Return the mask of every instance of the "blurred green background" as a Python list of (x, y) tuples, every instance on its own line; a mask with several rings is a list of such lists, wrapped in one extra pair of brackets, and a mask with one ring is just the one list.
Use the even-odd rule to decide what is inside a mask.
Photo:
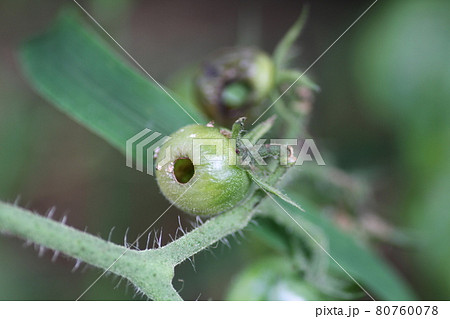
[[(402, 248), (381, 243), (379, 250), (401, 272), (421, 299), (450, 299), (450, 38), (449, 1), (380, 1), (308, 72), (322, 88), (315, 101), (310, 131), (327, 150), (328, 159), (349, 172), (365, 176), (375, 187), (377, 214), (411, 235), (412, 241)], [(62, 7), (72, 6), (71, 1), (23, 1), (1, 0), (0, 9), (0, 200), (12, 202), (17, 199), (20, 205), (43, 214), (51, 207), (56, 206), (55, 218), (68, 217), (68, 224), (105, 238), (114, 226), (112, 240), (121, 243), (128, 227), (128, 239), (133, 239), (158, 217), (168, 205), (151, 177), (126, 167), (122, 155), (102, 140), (58, 111), (32, 91), (22, 75), (17, 58), (17, 47), (29, 37), (46, 28)], [(197, 62), (216, 49), (238, 43), (258, 45), (270, 52), (298, 16), (302, 6), (301, 1), (118, 1), (94, 0), (81, 2), (126, 49), (159, 81), (167, 84), (175, 72), (192, 62)], [(101, 271), (90, 268), (70, 271), (75, 262), (61, 257), (52, 263), (50, 251), (39, 259), (35, 249), (14, 238), (2, 236), (0, 240), (0, 300), (17, 300), (76, 299)], [(239, 244), (231, 239), (231, 249), (223, 245), (195, 257), (195, 269), (187, 262), (178, 268), (175, 284), (185, 299), (223, 299), (231, 279), (257, 256), (261, 249), (249, 233)], [(310, 17), (299, 42), (300, 54), (295, 63), (305, 69), (370, 5), (372, 1), (319, 1), (310, 3)], [(103, 279), (84, 297), (95, 300), (133, 300), (134, 290), (123, 282), (115, 289), (119, 279), (108, 277)], [(178, 226), (178, 214), (186, 227), (192, 218), (173, 209), (154, 226), (163, 230), (163, 241), (167, 242)]]

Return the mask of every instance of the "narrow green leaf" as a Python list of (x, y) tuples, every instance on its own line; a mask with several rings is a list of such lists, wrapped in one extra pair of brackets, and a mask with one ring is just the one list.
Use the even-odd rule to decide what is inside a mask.
[(297, 20), (288, 31), (275, 48), (273, 56), (274, 62), (277, 68), (278, 69), (282, 69), (285, 65), (288, 54), (292, 46), (299, 36), (302, 30), (307, 18), (309, 10), (308, 7), (304, 7), (300, 16)]
[(232, 139), (236, 139), (240, 138), (242, 133), (244, 129), (244, 123), (246, 119), (246, 117), (242, 117), (238, 119), (237, 119), (232, 126), (231, 137)]
[(21, 60), (23, 68), (29, 80), (39, 93), (68, 115), (106, 140), (121, 151), (125, 151), (126, 140), (146, 128), (168, 135), (185, 125), (206, 122), (202, 115), (194, 108), (174, 97), (189, 114), (185, 113), (164, 91), (148, 78), (123, 61), (106, 42), (91, 30), (86, 29), (76, 15), (66, 13), (58, 18), (55, 24), (45, 33), (27, 42), (21, 49)]
[(252, 129), (252, 130), (245, 134), (243, 138), (248, 140), (253, 144), (254, 144), (266, 134), (273, 126), (276, 119), (276, 115), (273, 115), (266, 120), (262, 122)]
[(247, 172), (256, 184), (261, 188), (267, 192), (268, 192), (274, 195), (280, 199), (298, 209), (303, 212), (304, 212), (303, 208), (298, 204), (292, 200), (285, 194), (284, 195), (281, 191), (259, 179), (253, 172), (249, 171), (247, 171)]
[[(285, 211), (284, 211), (275, 203), (268, 198), (267, 202), (270, 206), (263, 210), (279, 223), (304, 237), (304, 230), (295, 223), (301, 225), (315, 238), (315, 231), (308, 225), (313, 225), (316, 230), (319, 229), (327, 239), (327, 244), (325, 248), (330, 255), (353, 277), (367, 290), (377, 299), (388, 300), (414, 300), (415, 296), (406, 283), (394, 269), (367, 245), (336, 227), (332, 222), (321, 215), (318, 208), (301, 196), (292, 191), (287, 193), (296, 201), (302, 202), (307, 212), (299, 214), (298, 210), (275, 197), (274, 198)], [(334, 262), (330, 260), (330, 265), (337, 267), (338, 271), (342, 271)]]
[(290, 84), (295, 81), (296, 81), (296, 85), (300, 86), (304, 86), (308, 88), (317, 92), (321, 91), (320, 90), (320, 87), (314, 82), (303, 72), (296, 70), (283, 70), (277, 74), (277, 82), (280, 83), (288, 82)]

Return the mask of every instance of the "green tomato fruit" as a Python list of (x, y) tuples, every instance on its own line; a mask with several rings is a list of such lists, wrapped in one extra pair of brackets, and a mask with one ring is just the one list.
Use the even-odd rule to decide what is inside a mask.
[(198, 215), (211, 215), (223, 212), (232, 208), (245, 198), (249, 190), (251, 182), (246, 172), (235, 164), (236, 149), (229, 137), (229, 131), (209, 126), (191, 125), (180, 129), (172, 135), (170, 140), (165, 143), (158, 152), (156, 163), (156, 177), (159, 187), (166, 198), (183, 211)]
[(209, 59), (203, 63), (195, 83), (196, 96), (199, 104), (207, 115), (219, 123), (225, 125), (231, 124), (238, 118), (244, 116), (252, 119), (252, 113), (256, 114), (254, 107), (264, 100), (272, 89), (274, 85), (275, 71), (274, 65), (270, 57), (265, 53), (256, 49), (243, 47), (245, 48), (233, 48), (221, 50), (215, 54)]
[(313, 301), (330, 299), (310, 283), (301, 278), (294, 268), (290, 261), (281, 257), (270, 257), (255, 262), (249, 266), (236, 276), (232, 282), (227, 295), (227, 300), (254, 301), (273, 301), (294, 300), (298, 301), (305, 300)]

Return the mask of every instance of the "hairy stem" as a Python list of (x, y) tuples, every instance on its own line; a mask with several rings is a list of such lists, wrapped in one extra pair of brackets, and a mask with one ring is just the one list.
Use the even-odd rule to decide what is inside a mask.
[(179, 296), (172, 286), (171, 281), (173, 277), (173, 266), (165, 261), (163, 256), (156, 250), (150, 251), (147, 256), (143, 256), (136, 251), (112, 243), (52, 220), (32, 213), (16, 206), (0, 202), (0, 232), (14, 235), (77, 259), (102, 269), (107, 270), (128, 279), (150, 298), (157, 300), (180, 300)]
[[(47, 218), (45, 218), (18, 207), (0, 202), (0, 231), (8, 233), (23, 238), (56, 251), (60, 251), (70, 256), (84, 261), (99, 268), (106, 268), (120, 255), (125, 251), (125, 248), (103, 240), (99, 238)], [(121, 264), (117, 262), (112, 270), (119, 269)]]
[(174, 265), (176, 265), (208, 247), (221, 239), (246, 227), (246, 226), (251, 219), (256, 209), (254, 209), (264, 196), (264, 193), (258, 191), (241, 205), (230, 211), (217, 216), (207, 221), (202, 225), (196, 228), (184, 236), (176, 240), (161, 248), (170, 258)]
[[(102, 269), (109, 271), (126, 278), (131, 282), (141, 291), (154, 300), (182, 300), (172, 285), (175, 266), (223, 238), (244, 228), (255, 214), (256, 208), (265, 196), (264, 192), (258, 189), (243, 203), (234, 209), (211, 219), (182, 237), (161, 248), (142, 251), (131, 250), (125, 247), (117, 245), (60, 223), (33, 213), (13, 205), (0, 202), (0, 232), (17, 236), (62, 253)], [(279, 167), (269, 176), (268, 183), (274, 183), (285, 171), (285, 167)]]

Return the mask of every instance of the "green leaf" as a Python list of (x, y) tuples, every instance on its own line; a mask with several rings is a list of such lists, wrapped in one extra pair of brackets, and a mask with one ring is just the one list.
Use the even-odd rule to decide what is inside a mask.
[(320, 90), (320, 87), (308, 76), (303, 72), (296, 70), (291, 69), (289, 70), (284, 70), (280, 71), (277, 75), (277, 83), (284, 83), (286, 82), (290, 84), (294, 82), (299, 86), (304, 86), (308, 88), (317, 92), (321, 91)]
[(105, 41), (92, 31), (84, 27), (78, 17), (73, 14), (65, 13), (59, 17), (54, 25), (45, 33), (27, 42), (21, 49), (21, 60), (23, 68), (29, 80), (39, 93), (51, 102), (59, 109), (106, 140), (121, 151), (125, 151), (126, 140), (146, 128), (168, 135), (185, 125), (206, 121), (200, 113), (191, 106), (180, 101), (180, 105), (185, 108), (189, 115), (165, 92), (153, 82), (123, 61)]
[[(289, 196), (295, 201), (303, 203), (306, 212), (302, 213), (297, 209), (275, 197), (272, 198), (281, 206), (279, 206), (270, 199), (266, 200), (269, 205), (264, 211), (271, 216), (279, 223), (284, 225), (289, 229), (295, 232), (299, 232), (301, 236), (305, 235), (304, 231), (294, 222), (294, 220), (308, 231), (313, 237), (317, 238), (316, 230), (322, 231), (321, 237), (327, 238), (327, 245), (322, 245), (333, 258), (353, 277), (367, 290), (377, 299), (390, 300), (414, 300), (415, 296), (408, 286), (395, 270), (379, 256), (369, 247), (347, 233), (339, 229), (329, 220), (319, 213), (319, 209), (302, 197), (294, 192), (288, 192)], [(329, 264), (338, 267), (331, 259)], [(338, 271), (343, 271), (339, 267)]]
[(261, 188), (265, 191), (274, 195), (285, 202), (300, 210), (300, 211), (304, 211), (302, 207), (298, 204), (292, 200), (287, 195), (282, 193), (281, 191), (259, 179), (253, 172), (249, 171), (247, 171), (253, 181)]
[(277, 45), (274, 51), (273, 58), (277, 69), (281, 69), (285, 67), (285, 66), (289, 51), (291, 50), (292, 46), (299, 36), (303, 28), (306, 21), (308, 15), (309, 9), (308, 7), (304, 7), (300, 16)]
[(243, 138), (248, 140), (253, 144), (254, 144), (268, 132), (270, 131), (273, 126), (276, 119), (276, 115), (273, 115), (267, 119), (253, 128), (252, 130), (245, 134)]

